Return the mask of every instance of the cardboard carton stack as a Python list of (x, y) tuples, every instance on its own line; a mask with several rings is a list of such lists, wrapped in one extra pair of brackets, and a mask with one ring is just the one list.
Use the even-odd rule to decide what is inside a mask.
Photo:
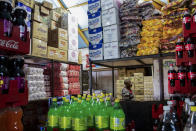
[(118, 8), (118, 4), (116, 0), (101, 0), (102, 16), (103, 34), (103, 38), (104, 48), (103, 46), (104, 54), (104, 59), (112, 59), (119, 58), (120, 56), (119, 45), (120, 37), (119, 20)]
[(134, 91), (133, 89), (134, 95), (134, 100), (139, 101), (143, 101), (144, 99), (144, 77), (143, 73), (134, 73)]
[(92, 60), (103, 60), (103, 31), (102, 27), (101, 12), (101, 0), (88, 0), (88, 17), (89, 39), (89, 58)]
[(147, 101), (152, 101), (154, 97), (154, 91), (153, 84), (153, 80), (152, 76), (144, 76), (144, 99)]

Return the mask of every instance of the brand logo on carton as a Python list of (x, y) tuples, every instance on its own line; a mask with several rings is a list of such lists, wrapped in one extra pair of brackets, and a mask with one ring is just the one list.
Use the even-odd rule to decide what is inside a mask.
[(89, 38), (91, 42), (92, 41), (93, 41), (97, 39), (99, 39), (103, 36), (100, 34), (98, 34)]
[(47, 31), (41, 28), (38, 28), (38, 32), (39, 31), (43, 33), (47, 33)]
[(36, 47), (39, 48), (43, 50), (46, 50), (46, 47), (39, 45)]
[(96, 18), (92, 20), (89, 22), (89, 25), (95, 25), (99, 22), (99, 18)]
[(94, 8), (94, 10), (98, 8), (99, 8), (100, 4), (98, 3), (96, 3), (88, 7), (90, 9), (88, 10), (93, 10)]
[(0, 39), (0, 46), (9, 48), (14, 49), (19, 49), (19, 45), (17, 44), (20, 43), (13, 40), (8, 40), (8, 41)]

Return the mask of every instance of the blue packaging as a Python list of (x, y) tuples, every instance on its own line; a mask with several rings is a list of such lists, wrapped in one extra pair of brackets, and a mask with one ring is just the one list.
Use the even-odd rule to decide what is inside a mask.
[(92, 14), (97, 12), (101, 11), (101, 4), (100, 0), (88, 0), (88, 12)]
[(30, 33), (31, 29), (31, 15), (32, 9), (29, 7), (20, 2), (17, 2), (16, 5), (16, 7), (21, 7), (27, 11), (27, 17), (25, 21), (27, 26), (27, 29)]
[(93, 29), (101, 27), (101, 12), (99, 11), (97, 12), (92, 14), (88, 13), (88, 27), (91, 29)]
[(89, 29), (89, 41), (90, 45), (102, 44), (103, 42), (103, 34), (102, 29), (103, 31), (102, 27), (98, 27), (100, 28), (93, 29)]

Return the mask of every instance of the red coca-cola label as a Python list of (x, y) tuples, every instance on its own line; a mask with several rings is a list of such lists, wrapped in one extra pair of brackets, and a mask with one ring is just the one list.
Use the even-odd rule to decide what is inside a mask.
[(194, 50), (195, 49), (195, 45), (193, 44), (186, 44), (185, 49), (188, 50)]
[(176, 45), (176, 51), (183, 51), (183, 46), (181, 45)]
[(178, 73), (178, 79), (181, 80), (185, 79), (186, 77), (186, 73), (180, 72), (182, 73)]
[(12, 49), (19, 49), (19, 42), (17, 42), (13, 40), (7, 40), (9, 41), (0, 39), (0, 46)]
[(190, 22), (191, 21), (191, 17), (184, 17), (183, 20), (184, 25), (185, 24)]
[(188, 72), (188, 79), (192, 80), (195, 79), (196, 79), (196, 72)]
[(175, 73), (168, 73), (168, 79), (171, 80), (175, 79)]

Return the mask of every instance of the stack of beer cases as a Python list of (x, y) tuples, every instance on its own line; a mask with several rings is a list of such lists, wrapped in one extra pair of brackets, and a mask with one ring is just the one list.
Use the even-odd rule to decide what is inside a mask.
[(79, 80), (80, 72), (80, 66), (78, 65), (69, 65), (68, 75), (69, 87), (69, 94), (73, 95), (80, 94), (80, 78)]
[(118, 11), (120, 3), (119, 4), (117, 0), (101, 0), (102, 17), (103, 33), (103, 40), (104, 46), (103, 44), (104, 55), (104, 59), (112, 59), (119, 58), (120, 56), (119, 45), (120, 37), (119, 20), (119, 16)]
[(88, 0), (88, 20), (89, 42), (89, 58), (92, 60), (103, 60), (103, 36), (101, 16), (101, 0)]
[(55, 63), (54, 66), (54, 87), (53, 92), (54, 90), (54, 96), (65, 96), (69, 94), (68, 87), (69, 89), (68, 82), (68, 72), (69, 66), (68, 64), (60, 63)]

